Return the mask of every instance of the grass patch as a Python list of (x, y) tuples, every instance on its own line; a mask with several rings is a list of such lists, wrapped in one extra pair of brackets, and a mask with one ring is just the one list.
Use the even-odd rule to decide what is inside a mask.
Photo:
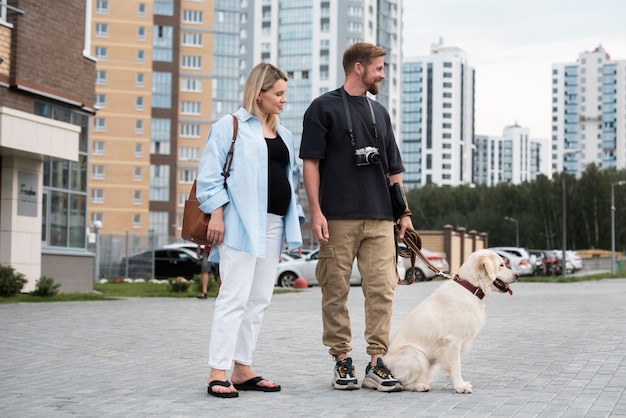
[(53, 296), (36, 296), (29, 294), (20, 294), (10, 297), (0, 297), (0, 304), (13, 303), (38, 302), (63, 302), (86, 301), (98, 301), (115, 300), (117, 298), (97, 293), (59, 293)]
[[(169, 288), (167, 284), (163, 284), (146, 282), (144, 283), (110, 283), (102, 284), (98, 283), (94, 284), (94, 290), (100, 292), (104, 295), (121, 298), (130, 297), (195, 297), (199, 292), (192, 286), (185, 292), (172, 292)], [(211, 291), (207, 294), (211, 296), (215, 296), (215, 292), (211, 295)]]

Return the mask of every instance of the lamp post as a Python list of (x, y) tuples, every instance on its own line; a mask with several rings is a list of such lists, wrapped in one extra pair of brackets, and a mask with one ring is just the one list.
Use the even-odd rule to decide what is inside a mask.
[(562, 212), (563, 210), (562, 219), (562, 265), (561, 267), (563, 280), (566, 278), (566, 216), (566, 176), (565, 159), (568, 154), (576, 154), (580, 152), (580, 150), (571, 149), (569, 150), (565, 149), (563, 155), (562, 183)]
[(626, 180), (622, 180), (611, 184), (611, 254), (612, 258), (611, 265), (611, 274), (615, 276), (615, 267), (616, 263), (615, 250), (615, 212), (614, 191), (615, 185), (620, 186), (626, 184)]
[(519, 221), (514, 218), (507, 216), (505, 216), (504, 219), (515, 223), (516, 237), (516, 247), (519, 247)]
[(94, 278), (94, 282), (97, 282), (99, 280), (100, 270), (100, 242), (99, 231), (102, 226), (102, 222), (96, 219), (93, 224), (95, 235), (95, 255)]

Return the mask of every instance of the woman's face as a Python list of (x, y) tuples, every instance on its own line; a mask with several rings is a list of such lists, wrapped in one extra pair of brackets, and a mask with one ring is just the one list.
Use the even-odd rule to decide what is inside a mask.
[(259, 109), (265, 114), (280, 114), (286, 101), (286, 96), (287, 84), (285, 80), (278, 79), (269, 90), (260, 93), (258, 97), (259, 99)]

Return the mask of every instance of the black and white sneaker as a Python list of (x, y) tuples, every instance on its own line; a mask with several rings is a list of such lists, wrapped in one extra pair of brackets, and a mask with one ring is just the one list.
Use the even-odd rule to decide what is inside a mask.
[(366, 375), (363, 381), (362, 386), (365, 388), (375, 389), (381, 392), (395, 392), (403, 390), (402, 384), (396, 379), (392, 375), (388, 368), (384, 364), (381, 358), (377, 358), (377, 365), (372, 367), (369, 363), (366, 369)]
[(334, 370), (334, 376), (332, 382), (333, 388), (339, 390), (352, 390), (359, 389), (358, 382), (355, 376), (355, 369), (352, 364), (352, 360), (350, 357), (346, 357), (343, 361), (337, 361)]

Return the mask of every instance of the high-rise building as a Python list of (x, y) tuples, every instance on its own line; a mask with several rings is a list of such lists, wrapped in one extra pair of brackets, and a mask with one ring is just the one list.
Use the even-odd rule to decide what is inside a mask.
[(581, 53), (576, 63), (552, 64), (552, 158), (551, 167), (553, 172), (564, 172), (580, 175), (588, 164), (594, 164), (601, 168), (626, 168), (626, 61), (613, 61), (601, 45), (593, 50)]
[(426, 184), (449, 185), (471, 184), (473, 171), (474, 103), (474, 70), (468, 62), (465, 52), (455, 47), (445, 47), (441, 41), (431, 47), (431, 55), (423, 57), (405, 58), (402, 69), (402, 155), (406, 171), (403, 177), (403, 182), (408, 189)]
[(529, 137), (529, 129), (515, 124), (504, 128), (502, 136), (495, 136), (475, 135), (475, 148), (473, 165), (474, 167), (474, 183), (490, 186), (503, 182), (514, 184), (520, 184), (526, 181), (534, 181), (541, 174), (550, 175), (547, 140), (533, 139)]
[(242, 35), (242, 50), (245, 54), (242, 59), (242, 67), (248, 70), (262, 60), (276, 64), (288, 73), (291, 79), (288, 85), (287, 104), (281, 115), (281, 121), (294, 135), (294, 139), (298, 148), (302, 129), (302, 117), (311, 101), (321, 94), (342, 86), (345, 76), (342, 64), (343, 53), (346, 47), (355, 42), (363, 41), (376, 44), (386, 49), (385, 64), (386, 80), (380, 84), (380, 92), (376, 97), (388, 110), (395, 128), (399, 127), (401, 59), (401, 18), (402, 0), (383, 0), (369, 1), (361, 0), (339, 1), (289, 0), (265, 0), (246, 3), (247, 7), (242, 6), (242, 21), (247, 22)]
[(197, 167), (211, 124), (223, 115), (236, 110), (240, 102), (239, 83), (239, 0), (204, 1), (182, 0), (138, 0), (120, 1), (92, 0), (94, 5), (91, 50), (97, 60), (96, 89), (97, 114), (93, 120), (90, 156), (89, 212), (91, 221), (102, 221), (104, 233), (153, 233), (158, 237), (173, 237), (179, 235), (184, 203), (197, 172)]

